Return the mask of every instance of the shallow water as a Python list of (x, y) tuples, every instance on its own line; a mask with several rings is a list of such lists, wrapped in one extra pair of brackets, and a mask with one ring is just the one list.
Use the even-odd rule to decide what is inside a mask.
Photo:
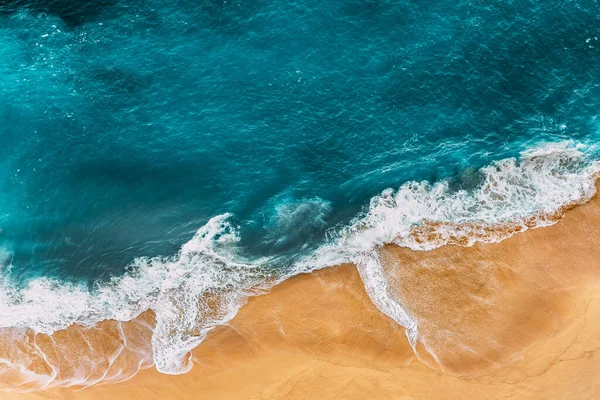
[[(0, 1), (0, 260), (3, 264), (2, 323), (48, 331), (76, 322), (89, 322), (112, 316), (127, 320), (148, 307), (160, 311), (175, 306), (193, 312), (182, 331), (209, 327), (207, 313), (194, 311), (205, 292), (235, 291), (221, 298), (225, 309), (236, 309), (242, 290), (262, 282), (363, 252), (400, 237), (405, 246), (409, 228), (429, 219), (446, 222), (483, 221), (494, 223), (526, 217), (540, 210), (548, 212), (591, 195), (600, 126), (596, 116), (600, 93), (600, 3), (594, 1), (550, 2), (517, 0), (495, 4), (467, 1), (394, 2), (390, 1), (130, 1)], [(369, 200), (388, 188), (423, 179), (438, 185), (404, 186), (391, 203), (388, 194)], [(541, 161), (503, 161), (529, 149), (541, 149)], [(486, 199), (485, 178), (500, 181), (501, 193)], [(189, 336), (178, 343), (156, 345), (187, 348), (197, 340)], [(69, 292), (81, 297), (77, 309), (64, 314), (73, 300)], [(173, 316), (164, 313), (165, 329), (172, 329)], [(212, 324), (230, 318), (230, 311), (218, 315)], [(345, 245), (352, 249), (349, 253), (336, 251)]]

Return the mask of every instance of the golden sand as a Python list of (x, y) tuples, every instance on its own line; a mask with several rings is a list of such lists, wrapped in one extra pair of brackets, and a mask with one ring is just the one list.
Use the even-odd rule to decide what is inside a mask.
[[(28, 393), (1, 393), (3, 399), (270, 399), (600, 399), (600, 250), (600, 201), (596, 198), (585, 205), (569, 210), (557, 225), (519, 233), (497, 244), (477, 244), (471, 247), (447, 246), (425, 253), (392, 246), (381, 249), (380, 256), (394, 296), (419, 323), (419, 341), (417, 355), (409, 345), (404, 329), (376, 309), (367, 295), (356, 268), (349, 264), (291, 278), (267, 294), (251, 298), (229, 325), (215, 329), (193, 353), (195, 365), (190, 373), (179, 376), (167, 376), (149, 368), (149, 339), (154, 317), (149, 313), (130, 323), (106, 322), (94, 329), (72, 327), (51, 337), (7, 330), (0, 337), (0, 357), (5, 360), (34, 353), (27, 346), (40, 346), (50, 360), (31, 357), (30, 370), (36, 370), (38, 379), (57, 369), (62, 386), (66, 386), (73, 375), (83, 376), (84, 384), (92, 384), (103, 377), (109, 382), (128, 378), (141, 367), (141, 372), (125, 382), (111, 385), (61, 387)], [(22, 388), (35, 387), (40, 381), (26, 382), (24, 373), (0, 367), (0, 381), (6, 389), (22, 383)]]

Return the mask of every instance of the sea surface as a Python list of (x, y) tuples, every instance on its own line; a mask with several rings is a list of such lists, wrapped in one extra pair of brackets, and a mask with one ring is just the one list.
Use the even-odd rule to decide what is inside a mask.
[[(183, 373), (191, 367), (185, 356), (211, 328), (232, 318), (251, 288), (267, 287), (297, 273), (346, 261), (357, 263), (374, 304), (417, 335), (416, 323), (385, 295), (385, 280), (377, 266), (376, 247), (392, 242), (424, 251), (446, 243), (502, 240), (486, 234), (485, 226), (512, 224), (525, 229), (553, 222), (548, 216), (573, 203), (586, 201), (593, 194), (600, 150), (600, 2), (595, 0), (421, 1), (352, 0), (341, 1), (193, 0), (0, 0), (0, 327), (18, 327), (48, 334), (76, 322), (89, 325), (108, 318), (127, 320), (150, 308), (158, 317), (152, 345), (158, 370), (168, 373)], [(413, 230), (437, 222), (435, 241), (418, 240)]]

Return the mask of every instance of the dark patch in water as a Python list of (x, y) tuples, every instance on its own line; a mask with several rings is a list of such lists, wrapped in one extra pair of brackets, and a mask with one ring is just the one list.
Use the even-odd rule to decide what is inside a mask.
[(106, 9), (116, 4), (116, 0), (87, 0), (83, 1), (55, 0), (0, 0), (0, 13), (5, 14), (12, 14), (23, 9), (29, 9), (39, 13), (46, 13), (58, 16), (68, 26), (73, 28), (95, 19), (99, 15)]

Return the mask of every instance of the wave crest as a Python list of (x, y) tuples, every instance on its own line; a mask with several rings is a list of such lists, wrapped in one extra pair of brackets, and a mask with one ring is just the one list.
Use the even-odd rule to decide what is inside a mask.
[(153, 357), (159, 371), (172, 374), (186, 372), (192, 367), (187, 353), (200, 343), (210, 329), (231, 319), (243, 301), (243, 291), (263, 282), (266, 277), (257, 263), (236, 262), (235, 245), (239, 238), (235, 229), (228, 221), (229, 213), (212, 218), (174, 257), (137, 258), (131, 266), (131, 272), (91, 291), (83, 287), (45, 278), (33, 280), (24, 288), (18, 288), (10, 283), (5, 276), (0, 283), (0, 328), (28, 328), (38, 333), (49, 334), (76, 324), (89, 327), (103, 320), (129, 321), (148, 309), (156, 313), (156, 325), (152, 338)]
[(334, 234), (331, 242), (299, 265), (298, 271), (344, 263), (357, 264), (368, 294), (378, 309), (406, 328), (410, 344), (416, 345), (419, 324), (390, 293), (383, 268), (379, 261), (378, 248), (386, 244), (394, 244), (416, 250), (424, 251), (451, 244), (469, 246), (479, 242), (495, 242), (503, 240), (519, 232), (556, 223), (568, 208), (587, 202), (595, 193), (595, 183), (600, 167), (598, 162), (590, 160), (586, 152), (593, 149), (569, 141), (540, 146), (521, 153), (519, 158), (509, 158), (494, 162), (478, 171), (477, 178), (478, 182), (472, 190), (454, 189), (451, 182), (447, 180), (432, 184), (426, 181), (406, 183), (397, 190), (388, 189), (371, 199), (368, 209), (349, 224)]
[[(567, 207), (587, 202), (595, 193), (595, 174), (600, 170), (599, 163), (589, 161), (582, 147), (568, 141), (556, 144), (549, 144), (523, 152), (519, 158), (510, 158), (497, 161), (479, 170), (478, 177), (479, 183), (474, 190), (453, 190), (448, 180), (431, 184), (427, 181), (406, 183), (396, 191), (388, 189), (372, 199), (368, 211), (354, 220), (352, 224), (341, 232), (343, 246), (359, 252), (385, 244), (392, 243), (418, 250), (428, 250), (444, 245), (457, 242), (456, 237), (464, 238), (466, 242), (460, 244), (472, 245), (477, 241), (494, 241), (504, 239), (505, 234), (483, 235), (481, 229), (486, 227), (519, 225), (522, 230), (554, 223), (562, 211)], [(427, 225), (436, 234), (434, 240), (426, 240), (418, 234), (419, 228)]]
[(542, 146), (522, 153), (520, 157), (497, 161), (481, 169), (474, 177), (477, 184), (471, 189), (456, 188), (452, 181), (406, 183), (396, 191), (389, 189), (372, 199), (368, 208), (348, 225), (334, 232), (328, 243), (298, 262), (283, 277), (265, 268), (268, 259), (249, 260), (241, 258), (236, 251), (239, 235), (228, 214), (216, 216), (204, 226), (172, 257), (137, 258), (132, 264), (129, 273), (91, 289), (44, 278), (31, 281), (24, 289), (12, 284), (7, 273), (0, 276), (0, 328), (22, 329), (49, 335), (75, 324), (90, 327), (104, 320), (129, 321), (148, 310), (154, 311), (156, 324), (151, 337), (152, 359), (159, 371), (170, 374), (184, 373), (192, 367), (190, 351), (200, 343), (211, 329), (232, 319), (252, 290), (274, 284), (295, 274), (349, 262), (357, 265), (369, 296), (380, 310), (405, 327), (411, 344), (416, 347), (419, 322), (409, 315), (389, 290), (386, 276), (379, 261), (378, 248), (389, 243), (423, 251), (450, 244), (469, 246), (479, 241), (490, 242), (502, 240), (520, 231), (554, 223), (568, 207), (588, 201), (594, 193), (599, 164), (587, 156), (588, 148), (568, 142)]

